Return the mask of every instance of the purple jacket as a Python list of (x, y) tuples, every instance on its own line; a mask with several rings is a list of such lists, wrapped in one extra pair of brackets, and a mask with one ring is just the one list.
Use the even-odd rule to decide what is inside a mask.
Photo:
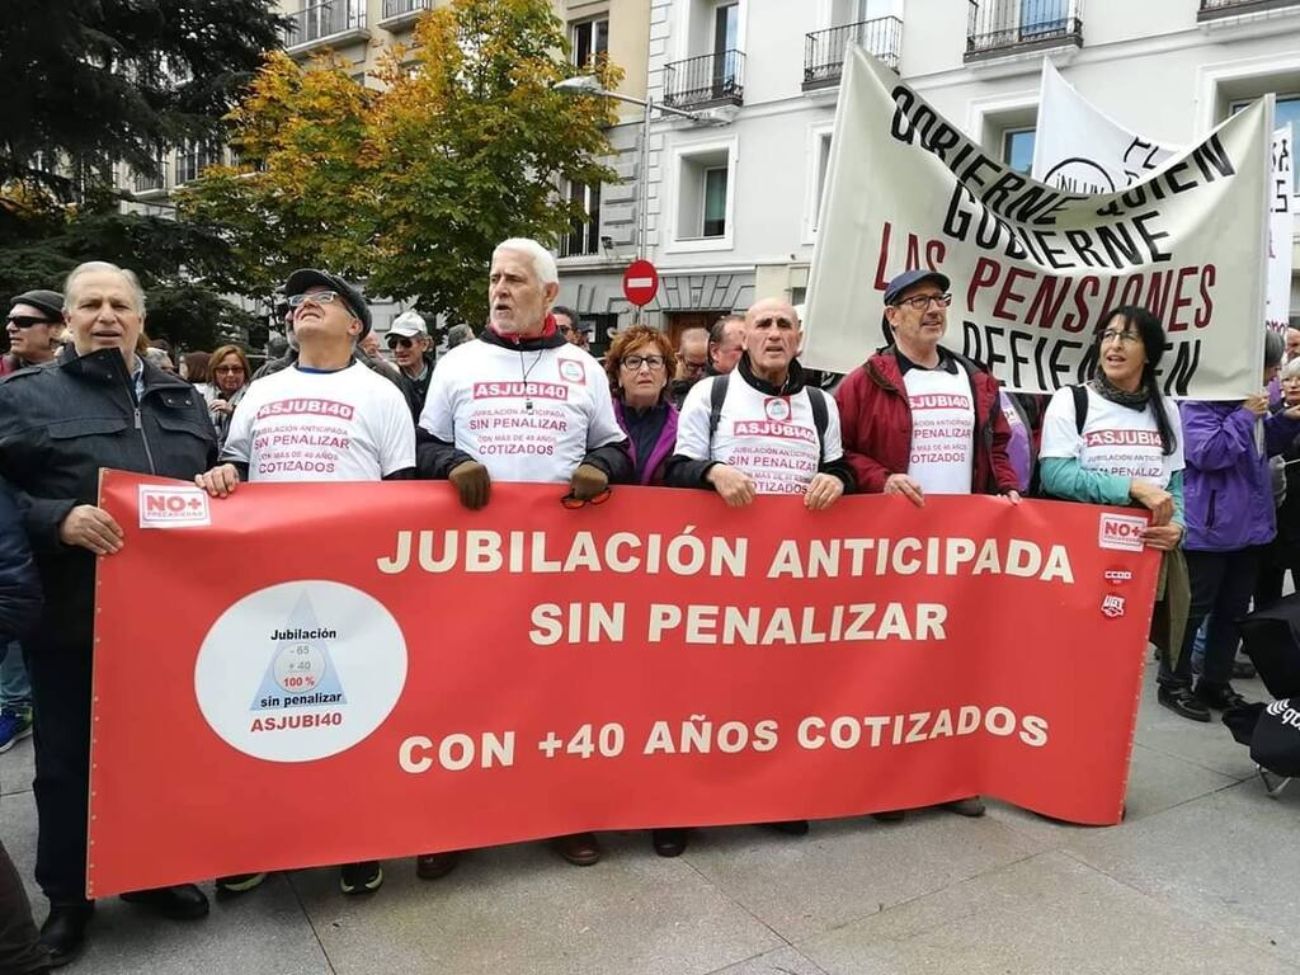
[[(659, 485), (663, 483), (663, 468), (666, 461), (673, 453), (675, 446), (679, 415), (677, 409), (669, 402), (668, 409), (664, 425), (647, 457), (643, 458), (639, 456), (636, 439), (629, 435), (628, 450), (634, 463), (636, 483), (642, 485)], [(619, 397), (615, 394), (613, 401), (616, 420), (625, 433), (629, 432), (624, 409), (624, 405)]]
[(1256, 417), (1238, 402), (1185, 402), (1180, 406), (1186, 464), (1184, 482), (1187, 549), (1202, 551), (1230, 551), (1270, 542), (1276, 534), (1276, 518), (1268, 456), (1282, 452), (1300, 433), (1300, 422), (1278, 414), (1264, 417), (1265, 453), (1258, 451), (1255, 440)]

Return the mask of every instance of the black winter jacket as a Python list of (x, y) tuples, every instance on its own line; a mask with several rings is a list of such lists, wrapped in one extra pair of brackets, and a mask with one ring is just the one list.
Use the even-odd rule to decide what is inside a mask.
[(134, 385), (119, 351), (110, 349), (78, 357), (69, 345), (56, 366), (20, 371), (0, 382), (0, 472), (19, 493), (19, 502), (47, 600), (37, 641), (88, 648), (92, 636), (95, 556), (85, 548), (65, 546), (58, 538), (59, 525), (74, 506), (98, 503), (99, 472), (104, 467), (189, 481), (216, 462), (216, 439), (202, 395), (191, 385), (145, 362), (143, 396), (137, 404)]
[(21, 512), (8, 485), (0, 479), (0, 647), (12, 638), (24, 636), (37, 620), (41, 605), (41, 589), (23, 525)]

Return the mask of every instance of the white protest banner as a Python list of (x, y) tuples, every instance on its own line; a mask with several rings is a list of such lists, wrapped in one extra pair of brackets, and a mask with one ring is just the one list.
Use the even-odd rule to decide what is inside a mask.
[[(1073, 193), (1100, 194), (1124, 189), (1154, 172), (1182, 150), (1162, 145), (1128, 131), (1085, 99), (1059, 72), (1048, 58), (1044, 58), (1032, 172), (1033, 178)], [(1291, 129), (1290, 124), (1274, 130), (1269, 194), (1270, 230), (1267, 269), (1265, 320), (1274, 331), (1285, 328), (1289, 313), (1292, 271), (1292, 174)]]
[(1263, 319), (1271, 95), (1253, 104), (1216, 128), (1205, 140), (1122, 192), (1087, 197), (1058, 190), (1009, 170), (936, 112), (909, 85), (856, 46), (846, 58), (819, 232), (808, 289), (806, 365), (843, 373), (861, 364), (880, 339), (881, 295), (890, 277), (920, 265), (946, 273), (953, 282), (946, 345), (988, 365), (1009, 389), (1046, 392), (1091, 377), (1095, 354), (1093, 335), (1104, 308), (1139, 302), (1161, 317), (1170, 343), (1157, 373), (1162, 387), (1175, 394), (1210, 399), (1241, 399), (1258, 388), (1264, 330), (1247, 326)]
[(1294, 226), (1293, 205), (1294, 169), (1293, 148), (1293, 127), (1290, 123), (1274, 132), (1273, 143), (1273, 162), (1270, 183), (1269, 206), (1270, 211), (1269, 260), (1266, 300), (1266, 318), (1268, 326), (1277, 331), (1285, 330), (1289, 322), (1293, 260), (1293, 240)]
[(1153, 173), (1182, 150), (1165, 147), (1135, 135), (1095, 107), (1064, 79), (1049, 59), (1043, 58), (1038, 120), (1036, 124), (1032, 174), (1035, 179), (1079, 194), (1102, 194), (1122, 190)]

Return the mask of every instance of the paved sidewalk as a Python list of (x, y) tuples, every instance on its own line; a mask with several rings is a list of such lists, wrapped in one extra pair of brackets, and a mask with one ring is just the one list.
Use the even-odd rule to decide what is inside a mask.
[[(654, 856), (646, 833), (606, 835), (607, 858), (591, 869), (569, 867), (538, 843), (476, 852), (441, 882), (420, 882), (410, 860), (387, 863), (385, 887), (373, 899), (347, 899), (338, 894), (334, 870), (316, 870), (276, 876), (262, 889), (230, 903), (215, 904), (211, 918), (189, 926), (155, 921), (114, 899), (101, 903), (90, 948), (72, 972), (197, 975), (424, 973), (515, 975), (854, 975), (858, 973), (1141, 973), (1300, 973), (1300, 782), (1278, 801), (1266, 798), (1247, 755), (1220, 723), (1194, 724), (1155, 705), (1153, 675), (1148, 672), (1125, 823), (1112, 829), (1069, 828), (996, 803), (982, 821), (932, 811), (910, 814), (904, 824), (884, 825), (867, 818), (814, 824), (810, 837), (796, 840), (755, 828), (697, 830), (686, 856), (671, 861)], [(0, 758), (0, 835), (30, 883), (37, 827), (30, 789), (32, 749), (27, 741)], [(1238, 689), (1255, 700), (1266, 696), (1256, 682), (1241, 682)], [(39, 920), (46, 906), (32, 888)]]

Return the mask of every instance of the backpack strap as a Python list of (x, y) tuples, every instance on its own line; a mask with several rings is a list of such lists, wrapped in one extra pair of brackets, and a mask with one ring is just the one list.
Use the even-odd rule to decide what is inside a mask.
[[(824, 443), (826, 431), (829, 423), (829, 411), (824, 391), (815, 387), (804, 387), (808, 393), (815, 426), (817, 430), (819, 442), (818, 464), (825, 453)], [(714, 437), (720, 422), (720, 418), (728, 387), (729, 373), (713, 377), (710, 393), (709, 442), (711, 451)]]
[(824, 391), (815, 387), (806, 387), (808, 393), (815, 426), (818, 434), (819, 448), (818, 463), (820, 467), (825, 454), (825, 436), (829, 421), (829, 413)]
[(1086, 423), (1088, 411), (1088, 398), (1086, 385), (1071, 385), (1076, 417), (1076, 431), (1081, 437)]
[(728, 387), (729, 374), (723, 374), (712, 378), (712, 383), (710, 391), (709, 444), (711, 454), (715, 434), (720, 422), (720, 418)]

